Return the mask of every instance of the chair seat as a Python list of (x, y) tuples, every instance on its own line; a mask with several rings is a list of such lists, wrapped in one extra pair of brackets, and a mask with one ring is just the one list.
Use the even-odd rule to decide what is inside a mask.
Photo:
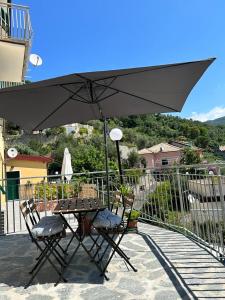
[(123, 219), (119, 216), (114, 214), (110, 211), (107, 209), (104, 210), (99, 212), (95, 219), (93, 223), (93, 226), (96, 228), (113, 228), (117, 227), (121, 224), (122, 220)]
[(43, 217), (37, 224), (35, 224), (31, 230), (31, 233), (33, 237), (37, 238), (44, 237), (48, 237), (56, 235), (62, 233), (64, 228), (64, 224), (59, 216), (45, 216), (47, 217)]
[(63, 225), (63, 219), (58, 215), (53, 215), (51, 216), (45, 216), (41, 218), (42, 221), (48, 223), (61, 222)]

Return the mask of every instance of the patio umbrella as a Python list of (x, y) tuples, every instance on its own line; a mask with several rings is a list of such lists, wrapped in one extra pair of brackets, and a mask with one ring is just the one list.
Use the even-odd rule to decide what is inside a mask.
[(71, 155), (68, 149), (69, 148), (65, 148), (64, 153), (63, 162), (62, 164), (61, 175), (65, 177), (68, 182), (71, 180), (73, 172), (71, 161)]
[(38, 130), (76, 122), (85, 122), (89, 120), (152, 113), (177, 112), (181, 111), (185, 101), (194, 86), (214, 59), (198, 61), (166, 65), (118, 70), (83, 73), (77, 73), (65, 76), (0, 90), (0, 116), (15, 123), (22, 128), (30, 130)]
[[(117, 70), (82, 73), (78, 73), (15, 87), (0, 90), (0, 116), (17, 124), (22, 128), (29, 130), (40, 130), (46, 128), (77, 122), (85, 122), (89, 120), (152, 113), (179, 112), (182, 108), (186, 99), (194, 86), (208, 67), (215, 60), (213, 59), (173, 64)], [(106, 159), (106, 172), (108, 175), (108, 168), (106, 136), (106, 123), (105, 121), (104, 132)]]

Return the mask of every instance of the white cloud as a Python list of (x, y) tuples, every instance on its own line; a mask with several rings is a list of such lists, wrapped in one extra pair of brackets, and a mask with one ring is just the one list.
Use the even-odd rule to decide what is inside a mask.
[(225, 107), (214, 107), (214, 108), (207, 112), (200, 113), (194, 112), (193, 111), (190, 117), (191, 119), (196, 120), (203, 122), (210, 120), (211, 120), (225, 116)]

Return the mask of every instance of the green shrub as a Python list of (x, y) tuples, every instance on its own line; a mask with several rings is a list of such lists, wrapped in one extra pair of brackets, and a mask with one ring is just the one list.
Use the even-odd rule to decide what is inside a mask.
[(74, 182), (70, 183), (63, 184), (51, 183), (39, 183), (35, 185), (35, 198), (39, 199), (54, 200), (59, 199), (76, 197), (78, 194), (80, 190), (80, 183)]
[(84, 127), (82, 127), (79, 129), (79, 133), (82, 137), (82, 135), (87, 135), (88, 133), (88, 129)]
[(138, 220), (139, 216), (140, 218), (141, 212), (136, 210), (132, 210), (131, 212), (126, 212), (125, 214), (126, 218), (127, 216), (128, 218), (130, 213), (130, 220)]

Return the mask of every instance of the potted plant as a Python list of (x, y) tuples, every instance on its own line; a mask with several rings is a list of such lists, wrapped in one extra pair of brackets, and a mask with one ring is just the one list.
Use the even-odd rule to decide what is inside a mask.
[(138, 228), (137, 222), (138, 224), (138, 218), (140, 217), (141, 213), (141, 212), (134, 209), (130, 211), (125, 213), (126, 217), (130, 219), (129, 220), (127, 226), (129, 229), (134, 230), (137, 232), (137, 226)]
[(124, 196), (124, 197), (129, 195), (133, 193), (133, 191), (131, 187), (127, 184), (121, 184), (119, 187), (119, 191), (122, 196)]

